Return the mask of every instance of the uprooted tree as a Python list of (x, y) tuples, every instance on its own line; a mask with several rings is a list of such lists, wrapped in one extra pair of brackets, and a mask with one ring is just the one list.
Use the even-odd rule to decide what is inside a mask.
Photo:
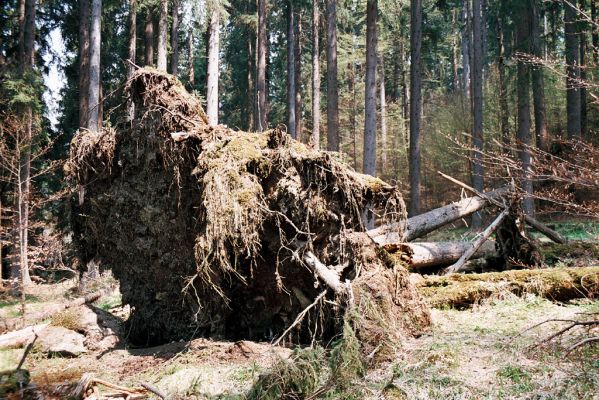
[(271, 339), (289, 331), (286, 339), (297, 343), (330, 338), (341, 332), (348, 309), (357, 310), (353, 328), (368, 352), (387, 340), (391, 342), (403, 334), (418, 334), (429, 325), (429, 314), (411, 283), (400, 259), (391, 257), (364, 234), (363, 213), (368, 208), (399, 233), (406, 222), (404, 202), (398, 190), (378, 179), (357, 173), (329, 153), (309, 149), (278, 128), (262, 133), (237, 132), (222, 126), (210, 126), (198, 100), (186, 92), (175, 77), (154, 70), (141, 69), (127, 82), (126, 91), (136, 110), (134, 122), (104, 129), (96, 134), (81, 130), (72, 141), (70, 160), (65, 167), (77, 188), (73, 201), (75, 232), (83, 261), (98, 261), (119, 279), (124, 302), (133, 306), (129, 324), (130, 339), (143, 345), (198, 335), (212, 335), (232, 338)]

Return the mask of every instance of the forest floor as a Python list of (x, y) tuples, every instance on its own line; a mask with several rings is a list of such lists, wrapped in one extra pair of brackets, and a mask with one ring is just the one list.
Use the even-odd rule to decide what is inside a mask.
[[(546, 338), (563, 327), (563, 323), (551, 322), (529, 330), (534, 325), (550, 319), (579, 319), (590, 313), (599, 313), (599, 299), (582, 299), (563, 304), (530, 295), (520, 297), (507, 293), (466, 309), (432, 309), (432, 328), (420, 338), (405, 339), (398, 347), (395, 359), (370, 371), (356, 385), (362, 388), (363, 398), (388, 399), (599, 399), (599, 349), (597, 345), (583, 347), (568, 354), (567, 348), (585, 335), (594, 333), (574, 329), (556, 340), (544, 342)], [(24, 367), (30, 371), (34, 382), (41, 387), (66, 381), (76, 381), (84, 372), (92, 372), (95, 377), (124, 386), (135, 387), (142, 382), (151, 384), (168, 394), (168, 398), (229, 399), (242, 399), (260, 375), (268, 371), (279, 360), (290, 356), (292, 350), (263, 343), (245, 341), (231, 342), (203, 339), (171, 343), (151, 348), (129, 348), (126, 344), (126, 333), (118, 329), (129, 312), (120, 303), (120, 296), (116, 288), (102, 296), (91, 309), (104, 321), (113, 327), (118, 337), (111, 346), (90, 351), (74, 358), (48, 357), (35, 349), (27, 358)], [(27, 312), (39, 310), (73, 296), (74, 280), (57, 284), (36, 286), (27, 298)], [(0, 350), (0, 371), (15, 368), (23, 353), (22, 349)], [(0, 298), (0, 319), (18, 316), (21, 310), (18, 302)], [(578, 226), (573, 234), (585, 236), (576, 238), (598, 243), (597, 225)], [(353, 398), (348, 394), (330, 394), (324, 398)], [(109, 286), (115, 283), (109, 278), (104, 278), (97, 286)], [(581, 263), (599, 265), (599, 261), (590, 259)]]

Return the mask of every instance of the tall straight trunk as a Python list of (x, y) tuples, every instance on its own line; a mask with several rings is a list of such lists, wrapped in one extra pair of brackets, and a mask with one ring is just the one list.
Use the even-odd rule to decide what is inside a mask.
[[(587, 100), (586, 81), (587, 77), (586, 68), (586, 59), (587, 39), (586, 30), (589, 26), (584, 19), (579, 28), (580, 35), (579, 40), (580, 47), (579, 51), (580, 71), (580, 93), (581, 101), (580, 99), (581, 107), (581, 137), (586, 138), (587, 136)], [(586, 16), (586, 0), (579, 0), (579, 8)]]
[(299, 9), (296, 12), (295, 39), (294, 48), (295, 54), (294, 58), (295, 64), (295, 108), (295, 119), (296, 127), (295, 125), (296, 138), (299, 140), (303, 140), (302, 132), (303, 130), (302, 118), (303, 110), (302, 89), (301, 60), (301, 51), (302, 45), (301, 41), (302, 33), (302, 15)]
[(256, 40), (255, 36), (248, 32), (247, 43), (247, 91), (248, 95), (247, 98), (248, 100), (246, 109), (247, 119), (247, 129), (250, 130), (254, 127), (254, 112), (255, 102), (252, 100), (253, 96), (249, 95), (255, 92), (255, 88), (254, 75), (256, 58), (255, 53), (255, 46)]
[(567, 127), (568, 137), (572, 139), (581, 137), (581, 111), (579, 83), (580, 72), (579, 65), (579, 39), (577, 25), (578, 18), (574, 0), (574, 4), (569, 0), (564, 0), (565, 44), (566, 68), (567, 75), (566, 82), (566, 97)]
[(267, 34), (267, 0), (257, 0), (258, 4), (258, 26), (257, 49), (257, 56), (256, 89), (255, 87), (256, 95), (255, 122), (254, 130), (260, 132), (268, 128), (268, 112), (267, 93), (266, 78)]
[(172, 12), (171, 17), (172, 21), (171, 36), (171, 66), (170, 74), (177, 76), (178, 72), (179, 56), (179, 16), (180, 0), (173, 0), (172, 7)]
[(87, 128), (93, 132), (97, 132), (99, 128), (100, 118), (100, 74), (101, 18), (102, 0), (92, 0), (91, 22), (90, 35), (90, 44), (89, 93), (89, 119)]
[(505, 62), (506, 55), (505, 52), (505, 42), (503, 24), (503, 20), (501, 16), (498, 16), (497, 20), (498, 30), (498, 63), (499, 85), (499, 97), (500, 129), (502, 142), (506, 149), (510, 146), (511, 140), (509, 121), (508, 87), (507, 82)]
[(596, 25), (599, 22), (597, 16), (597, 9), (596, 0), (590, 0), (592, 25), (591, 23), (592, 41), (592, 54), (593, 62), (596, 66), (599, 62), (599, 33), (598, 29)]
[[(474, 188), (480, 192), (484, 192), (484, 171), (482, 163), (483, 139), (483, 81), (482, 40), (482, 13), (481, 0), (473, 0), (472, 5), (472, 31), (473, 35), (472, 48), (473, 52), (472, 67), (472, 109), (473, 113), (472, 138), (473, 151), (472, 158), (472, 184)], [(472, 228), (479, 229), (482, 225), (482, 219), (480, 213), (475, 213), (472, 217)]]
[[(18, 58), (19, 56), (18, 62), (22, 68), (25, 64), (25, 59), (24, 61), (25, 53), (25, 41), (24, 37), (25, 31), (26, 7), (26, 0), (19, 0), (18, 30), (19, 29), (18, 37), (19, 43), (18, 42), (19, 49)], [(81, 13), (81, 7), (80, 10)]]
[(338, 88), (337, 44), (337, 23), (336, 0), (326, 0), (327, 16), (327, 150), (332, 151), (339, 151), (340, 142), (338, 133), (339, 125)]
[(296, 65), (295, 60), (295, 14), (293, 8), (293, 0), (288, 0), (288, 22), (287, 45), (287, 97), (288, 131), (292, 138), (297, 139), (296, 124), (296, 81), (295, 83), (296, 76), (295, 69)]
[(461, 40), (462, 56), (462, 89), (466, 98), (470, 98), (470, 67), (471, 41), (470, 18), (470, 9), (469, 4), (470, 0), (463, 0), (463, 7), (461, 17), (461, 21), (463, 25)]
[(420, 214), (421, 190), (421, 154), (420, 150), (421, 140), (421, 109), (422, 105), (421, 94), (421, 56), (422, 34), (422, 0), (411, 0), (411, 5), (410, 10), (411, 14), (410, 57), (411, 61), (410, 68), (410, 140), (409, 163), (410, 193), (410, 200), (409, 215), (414, 216)]
[[(526, 194), (523, 203), (523, 211), (528, 215), (534, 215), (534, 203), (531, 196), (533, 189), (530, 177), (532, 165), (532, 161), (530, 152), (526, 147), (531, 145), (531, 135), (530, 130), (531, 126), (530, 113), (530, 67), (528, 63), (522, 60), (517, 60), (517, 100), (518, 122), (517, 134), (518, 144), (518, 154), (524, 173), (522, 188)], [(526, 54), (530, 53), (529, 39), (531, 34), (530, 29), (530, 14), (527, 6), (523, 5), (517, 22), (516, 33), (516, 50)]]
[[(410, 90), (407, 76), (408, 72), (406, 66), (408, 64), (404, 45), (403, 40), (400, 44), (400, 57), (402, 61), (400, 81), (401, 89), (402, 114), (402, 118), (404, 122), (404, 131), (406, 135), (409, 130), (409, 125), (410, 103), (409, 94)], [(409, 140), (406, 136), (406, 144)]]
[(188, 32), (187, 38), (188, 58), (188, 69), (187, 73), (189, 85), (190, 89), (193, 90), (195, 85), (195, 71), (194, 67), (193, 36), (193, 29), (190, 25)]
[[(533, 63), (531, 72), (533, 95), (535, 126), (535, 135), (537, 145), (540, 149), (547, 150), (549, 145), (549, 135), (547, 127), (544, 86), (544, 79), (542, 65), (538, 63)], [(538, 0), (529, 0), (532, 36), (532, 52), (535, 57), (539, 59), (543, 58), (541, 42), (540, 20)]]
[(218, 125), (218, 111), (219, 93), (218, 89), (219, 81), (219, 50), (220, 28), (220, 14), (216, 5), (210, 13), (210, 18), (208, 32), (208, 50), (207, 80), (206, 111), (210, 125)]
[[(452, 42), (452, 56), (453, 78), (453, 90), (455, 91), (459, 90), (459, 83), (460, 79), (459, 72), (459, 56), (458, 35), (454, 35)], [(457, 19), (458, 9), (452, 9), (452, 25), (454, 30), (457, 31)]]
[(89, 91), (89, 59), (90, 37), (90, 0), (81, 0), (79, 4), (80, 5), (79, 16), (79, 102), (79, 127), (87, 127)]
[(372, 176), (376, 176), (376, 77), (377, 55), (377, 0), (367, 0), (367, 21), (366, 44), (366, 65), (365, 88), (365, 110), (364, 133), (363, 168), (364, 173)]
[(380, 75), (379, 82), (380, 88), (379, 92), (380, 98), (380, 116), (381, 142), (380, 146), (381, 160), (380, 171), (382, 175), (386, 174), (387, 160), (387, 149), (388, 145), (387, 142), (388, 138), (387, 115), (386, 97), (385, 82), (385, 76), (384, 59), (381, 55), (380, 62)]
[[(130, 63), (127, 66), (127, 79), (129, 80), (132, 76), (135, 70), (134, 66), (136, 59), (136, 39), (137, 23), (136, 19), (137, 13), (137, 0), (129, 0), (129, 26), (128, 49), (128, 59)], [(133, 121), (135, 111), (134, 107), (134, 103), (130, 100), (128, 100), (127, 109), (127, 113), (129, 121)]]
[(149, 8), (146, 11), (146, 17), (144, 31), (144, 37), (145, 59), (145, 66), (154, 66), (154, 25), (152, 12)]
[(157, 69), (163, 71), (167, 71), (167, 41), (168, 19), (168, 0), (160, 0), (159, 18), (158, 27), (157, 59)]
[(319, 4), (319, 0), (312, 0), (312, 134), (310, 143), (315, 149), (319, 149), (320, 145), (320, 121), (321, 117), (320, 110), (320, 57), (319, 32), (320, 19)]

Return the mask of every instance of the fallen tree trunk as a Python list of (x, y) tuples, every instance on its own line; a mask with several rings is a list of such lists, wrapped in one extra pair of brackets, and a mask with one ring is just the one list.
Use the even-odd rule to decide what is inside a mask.
[(478, 274), (458, 274), (447, 276), (439, 276), (429, 277), (416, 282), (418, 290), (432, 307), (465, 307), (494, 296), (499, 297), (503, 294), (510, 293), (521, 295), (530, 293), (557, 301), (566, 301), (571, 299), (595, 296), (599, 294), (599, 267), (585, 267), (583, 268), (557, 268), (526, 270), (515, 270)]
[(485, 194), (487, 198), (482, 198), (478, 196), (470, 197), (430, 211), (408, 219), (406, 225), (404, 232), (399, 224), (387, 224), (371, 230), (367, 232), (374, 242), (380, 245), (385, 245), (395, 243), (408, 242), (423, 236), (438, 229), (443, 226), (472, 214), (480, 210), (493, 204), (490, 199), (498, 200), (510, 192), (509, 187), (503, 187)]
[(4, 334), (5, 335), (0, 335), (0, 349), (19, 348), (23, 347), (34, 339), (36, 335), (37, 335), (49, 325), (48, 323), (31, 326), (18, 330)]
[[(396, 245), (389, 245), (385, 247), (388, 251), (407, 263), (410, 269), (416, 271), (433, 267), (441, 267), (449, 265), (457, 261), (472, 244), (469, 242), (453, 242), (423, 242), (403, 243)], [(471, 259), (484, 258), (492, 256), (496, 253), (495, 248), (495, 243), (492, 241), (487, 241), (472, 255)]]
[(64, 304), (56, 304), (48, 307), (38, 313), (28, 314), (23, 317), (17, 317), (0, 321), (0, 334), (20, 328), (27, 325), (31, 325), (49, 318), (67, 309), (78, 306), (95, 302), (97, 300), (104, 294), (104, 291), (98, 291), (86, 296), (75, 299)]

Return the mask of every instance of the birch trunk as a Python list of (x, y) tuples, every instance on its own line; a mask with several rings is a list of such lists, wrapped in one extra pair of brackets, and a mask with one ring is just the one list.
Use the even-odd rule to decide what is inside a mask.
[(336, 0), (326, 0), (327, 12), (327, 150), (332, 151), (339, 151), (340, 142), (338, 133), (339, 123), (338, 88), (337, 42), (337, 23)]
[(179, 16), (180, 0), (174, 0), (172, 4), (172, 13), (171, 18), (172, 18), (171, 41), (171, 68), (170, 73), (176, 76), (178, 75), (179, 57)]
[(288, 3), (288, 21), (287, 44), (287, 110), (288, 116), (287, 129), (292, 138), (297, 139), (296, 126), (296, 84), (295, 80), (296, 76), (295, 71), (295, 51), (294, 47), (295, 41), (295, 14), (293, 10), (293, 4), (291, 0)]
[(313, 20), (312, 23), (312, 77), (312, 129), (311, 144), (317, 151), (320, 147), (320, 121), (321, 117), (320, 108), (320, 65), (319, 54), (320, 50), (319, 37), (320, 13), (319, 8), (319, 0), (313, 0), (312, 3), (313, 8), (312, 13)]
[(102, 0), (92, 0), (91, 22), (90, 35), (90, 49), (89, 88), (89, 119), (87, 128), (93, 132), (97, 132), (99, 128), (100, 102), (100, 68), (101, 24), (101, 18)]
[(260, 132), (265, 131), (268, 127), (268, 113), (267, 92), (266, 75), (267, 61), (266, 63), (267, 51), (267, 0), (258, 0), (258, 26), (257, 49), (257, 53), (256, 92), (254, 130)]
[(90, 0), (80, 0), (79, 20), (80, 24), (79, 29), (79, 127), (87, 127), (89, 107), (89, 60), (90, 38)]
[(218, 89), (219, 79), (219, 55), (220, 33), (220, 15), (216, 5), (210, 14), (208, 38), (208, 54), (207, 77), (206, 111), (210, 125), (218, 125), (218, 111), (219, 93)]
[(167, 71), (167, 41), (168, 19), (168, 0), (160, 0), (159, 20), (158, 27), (157, 59), (157, 69), (163, 71)]

